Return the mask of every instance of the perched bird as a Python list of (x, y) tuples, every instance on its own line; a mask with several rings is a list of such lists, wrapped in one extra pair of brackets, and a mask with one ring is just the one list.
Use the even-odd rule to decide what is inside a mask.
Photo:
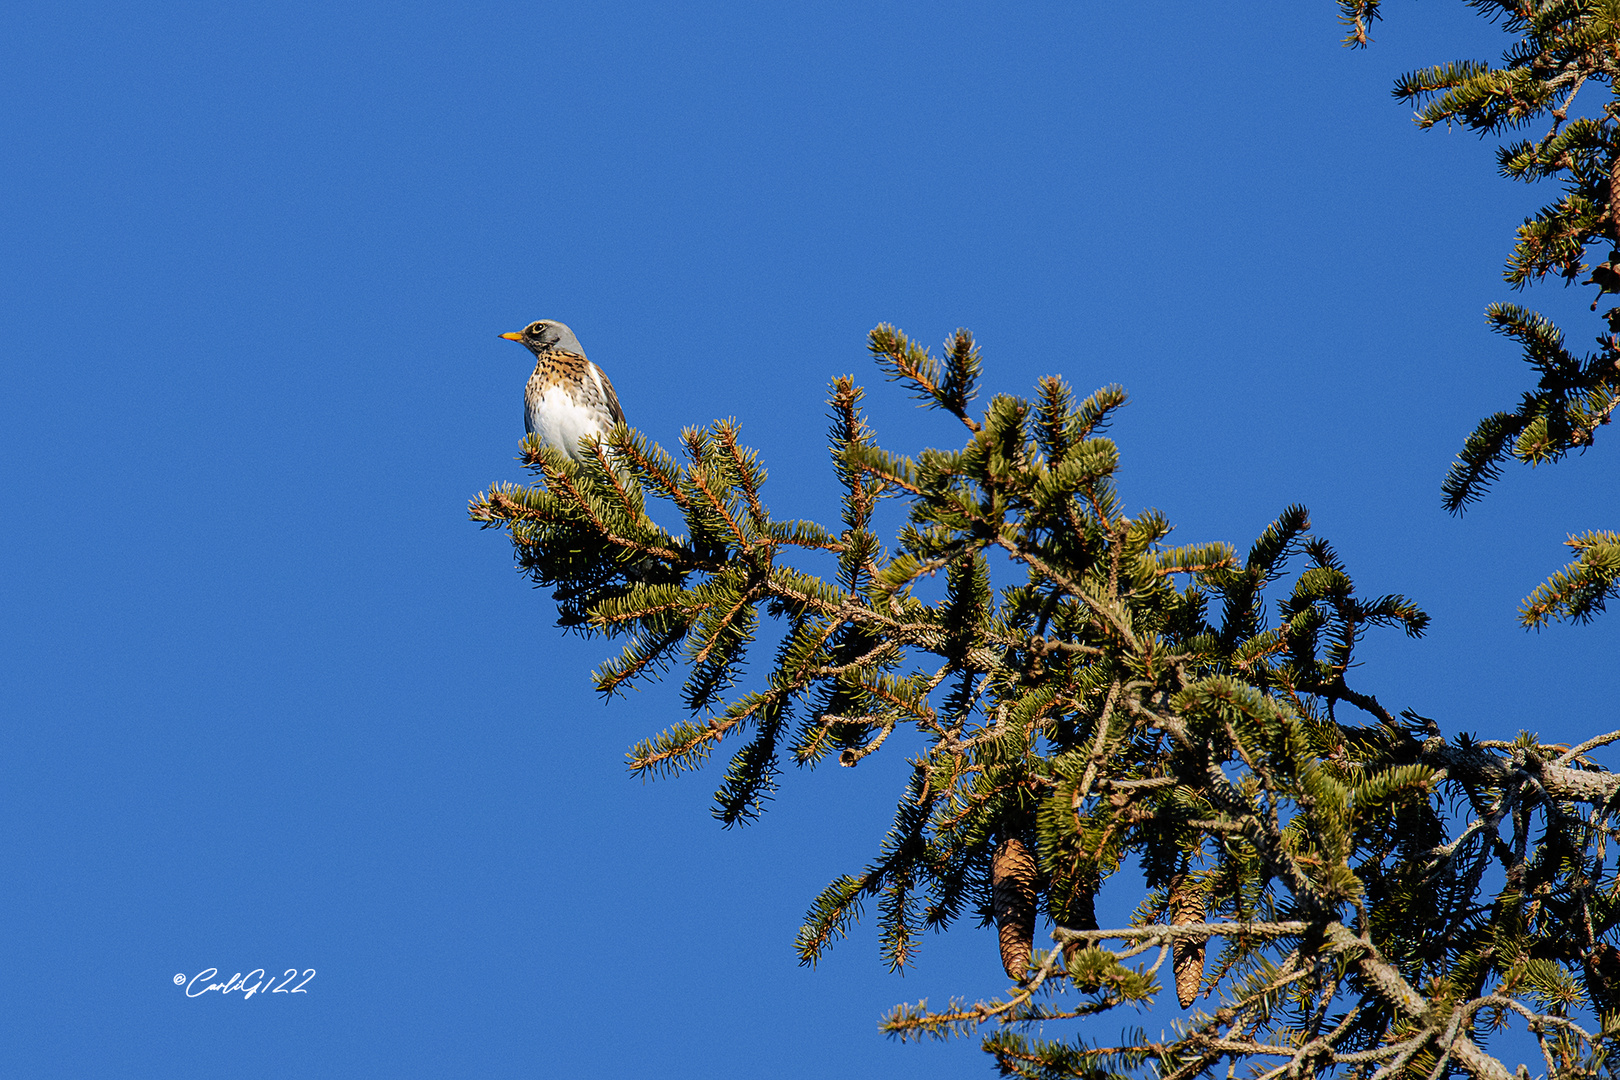
[(519, 332), (502, 333), (500, 337), (521, 343), (533, 353), (538, 361), (525, 389), (525, 430), (578, 461), (582, 459), (580, 440), (587, 435), (605, 437), (615, 425), (626, 420), (609, 378), (586, 357), (574, 333), (566, 325), (550, 320), (539, 320)]

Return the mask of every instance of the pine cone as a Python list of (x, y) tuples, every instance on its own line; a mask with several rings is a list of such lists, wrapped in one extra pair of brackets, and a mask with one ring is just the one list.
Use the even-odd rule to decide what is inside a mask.
[[(1188, 1008), (1198, 997), (1203, 975), (1206, 943), (1183, 940), (1173, 942), (1173, 968), (1178, 1001), (1182, 1008)], [(1206, 914), (1205, 900), (1201, 890), (1189, 874), (1181, 873), (1171, 880), (1169, 902), (1172, 925), (1183, 925), (1204, 922)]]
[(1026, 975), (1031, 957), (1037, 901), (1037, 867), (1034, 859), (1025, 845), (1015, 837), (1005, 837), (996, 848), (992, 862), (992, 899), (1003, 967), (1009, 978), (1021, 981)]

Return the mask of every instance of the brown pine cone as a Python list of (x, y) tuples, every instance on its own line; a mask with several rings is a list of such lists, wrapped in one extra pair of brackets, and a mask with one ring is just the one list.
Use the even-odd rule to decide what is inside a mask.
[[(1203, 975), (1206, 943), (1177, 940), (1172, 945), (1174, 974), (1178, 1001), (1182, 1008), (1188, 1008), (1198, 997)], [(1205, 900), (1201, 890), (1189, 874), (1181, 873), (1171, 880), (1169, 903), (1172, 926), (1204, 922), (1206, 914)]]
[(1015, 837), (1005, 837), (996, 848), (992, 862), (992, 898), (1003, 966), (1008, 977), (1020, 981), (1026, 976), (1031, 956), (1037, 903), (1037, 865), (1028, 848)]

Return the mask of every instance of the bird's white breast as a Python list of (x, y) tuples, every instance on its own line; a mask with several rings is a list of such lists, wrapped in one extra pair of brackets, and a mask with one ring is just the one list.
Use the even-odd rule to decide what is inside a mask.
[(578, 403), (573, 395), (559, 386), (550, 386), (527, 402), (527, 427), (546, 443), (578, 459), (580, 455), (579, 440), (588, 435), (602, 437), (610, 430), (602, 421), (601, 410), (586, 407)]

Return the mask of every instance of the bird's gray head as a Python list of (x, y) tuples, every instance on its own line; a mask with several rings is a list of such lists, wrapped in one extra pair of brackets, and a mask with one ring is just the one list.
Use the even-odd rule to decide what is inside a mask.
[(548, 353), (561, 351), (583, 356), (583, 350), (573, 332), (564, 324), (551, 320), (540, 320), (530, 324), (522, 332), (504, 333), (501, 337), (521, 343), (537, 356)]

